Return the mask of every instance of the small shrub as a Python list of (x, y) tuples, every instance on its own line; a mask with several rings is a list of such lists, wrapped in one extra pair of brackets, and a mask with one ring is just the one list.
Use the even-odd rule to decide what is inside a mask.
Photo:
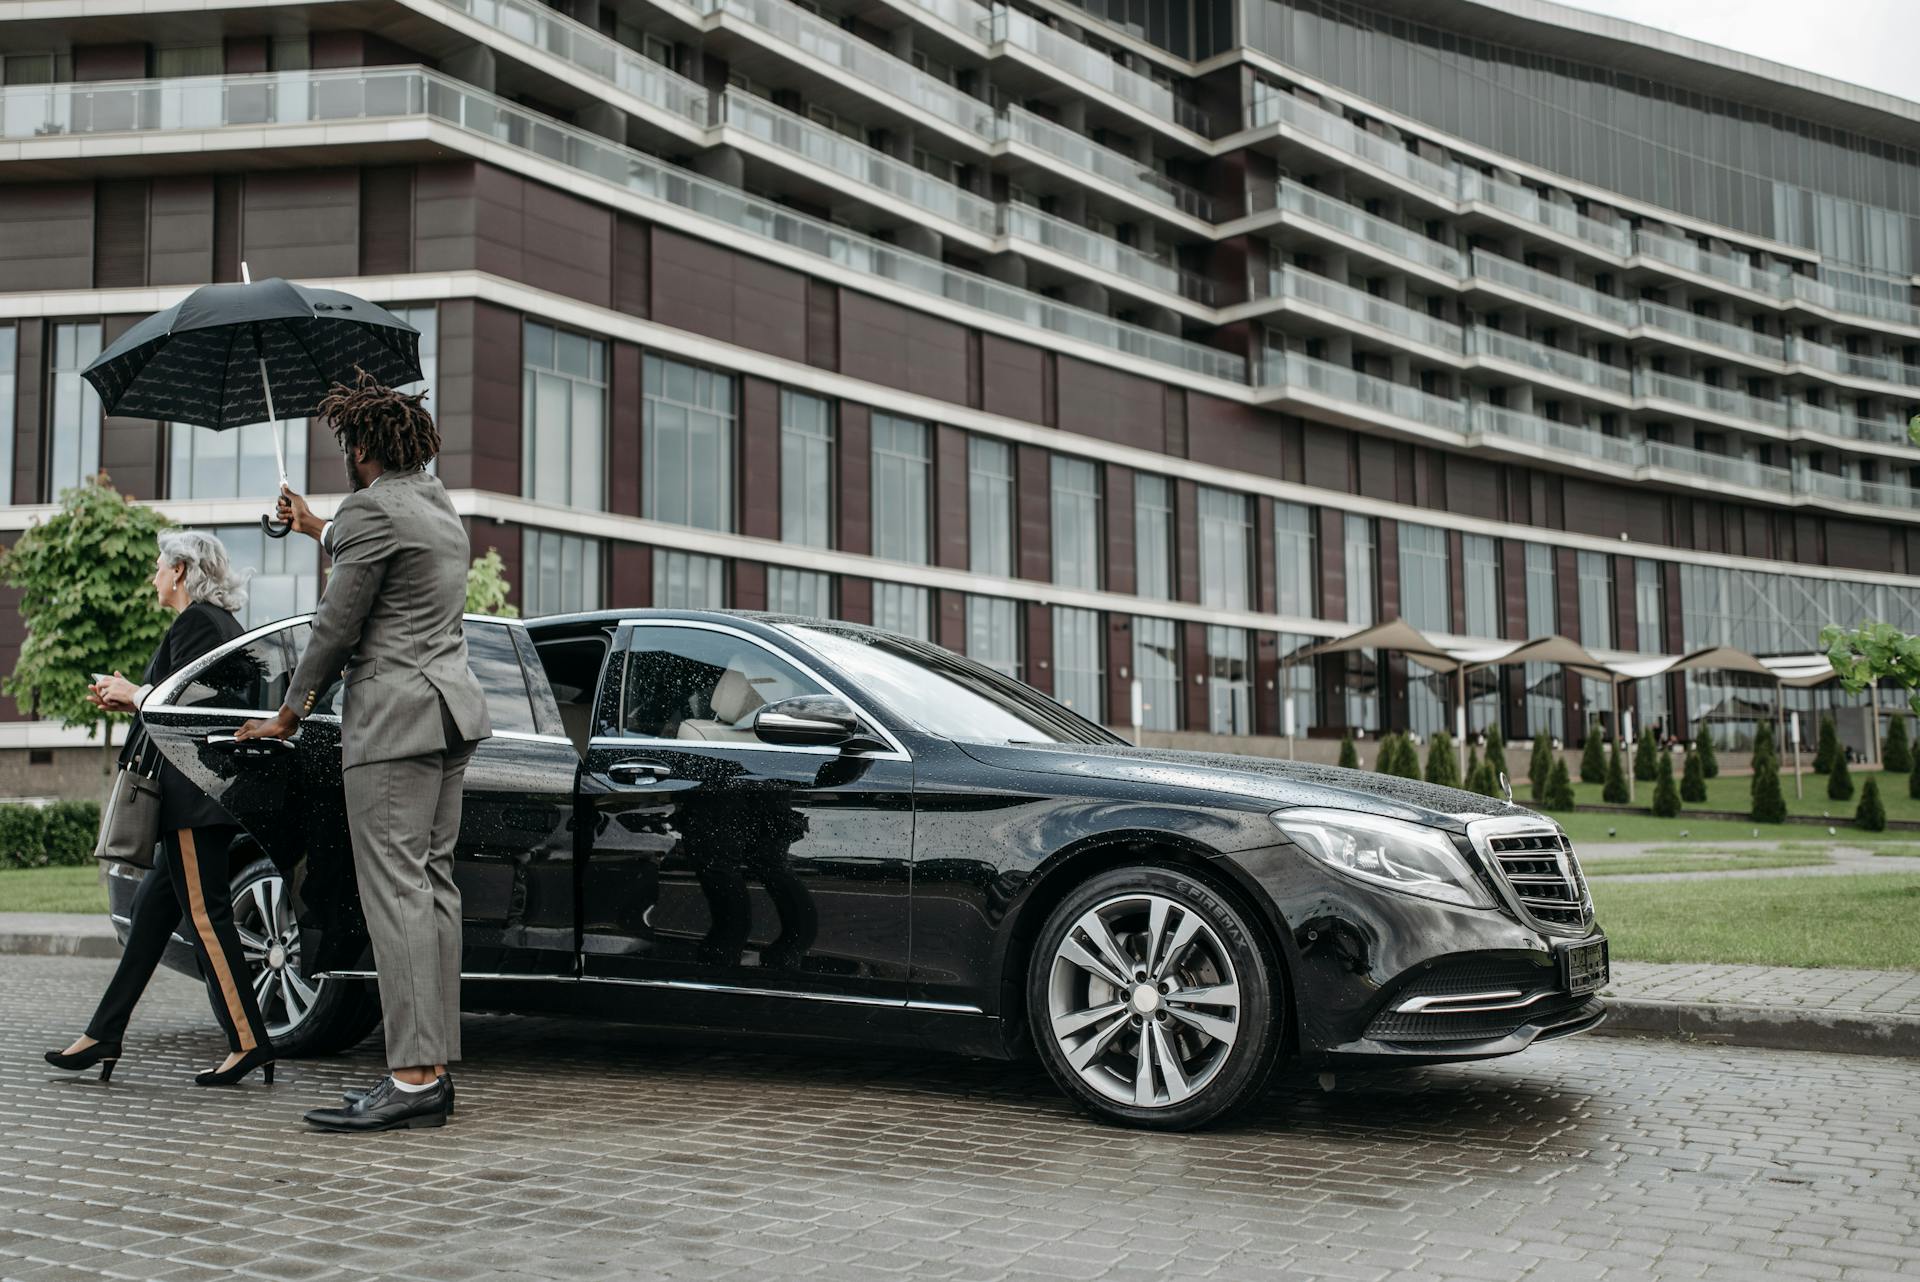
[(1696, 737), (1695, 750), (1701, 755), (1704, 778), (1709, 779), (1717, 777), (1719, 769), (1715, 752), (1715, 744), (1710, 728), (1704, 723), (1700, 728)]
[(40, 807), (6, 803), (0, 806), (0, 868), (29, 868), (45, 866), (47, 862), (45, 813)]
[(1437, 785), (1458, 788), (1461, 781), (1453, 742), (1446, 732), (1437, 732), (1430, 736), (1425, 774), (1426, 781)]
[(1580, 772), (1581, 782), (1589, 784), (1604, 784), (1606, 776), (1606, 762), (1602, 735), (1596, 725), (1588, 725), (1581, 759)]
[(1562, 811), (1571, 811), (1575, 803), (1570, 774), (1563, 758), (1554, 762), (1547, 784), (1542, 804), (1547, 810)]
[(1477, 766), (1469, 775), (1467, 783), (1468, 790), (1487, 797), (1498, 798), (1503, 796), (1491, 758), (1479, 762)]
[(1887, 823), (1886, 809), (1881, 799), (1877, 780), (1870, 777), (1864, 783), (1854, 818), (1854, 825), (1866, 831), (1876, 832), (1885, 831)]
[(1549, 736), (1544, 731), (1535, 735), (1530, 758), (1529, 777), (1531, 798), (1537, 802), (1543, 801), (1551, 772), (1554, 756)]
[(1779, 759), (1773, 724), (1769, 722), (1762, 722), (1757, 729), (1752, 750), (1752, 757), (1755, 769), (1763, 757), (1773, 760), (1777, 767)]
[(1855, 790), (1844, 751), (1835, 751), (1832, 768), (1828, 776), (1828, 795), (1830, 799), (1837, 800), (1852, 799)]
[(1896, 713), (1892, 717), (1882, 751), (1882, 768), (1888, 772), (1907, 773), (1914, 768), (1915, 759), (1911, 747), (1904, 714)]
[(1339, 752), (1338, 765), (1343, 768), (1354, 769), (1359, 768), (1359, 759), (1356, 745), (1352, 734), (1350, 730), (1343, 735)]
[(1491, 764), (1496, 777), (1507, 770), (1506, 746), (1497, 721), (1485, 730), (1484, 759)]
[(1816, 774), (1830, 774), (1836, 769), (1836, 762), (1844, 762), (1844, 755), (1839, 744), (1836, 727), (1831, 715), (1821, 718), (1818, 736), (1818, 744), (1812, 768)]
[(1755, 769), (1752, 783), (1750, 817), (1753, 822), (1775, 824), (1786, 822), (1787, 810), (1780, 784), (1777, 760), (1770, 756), (1761, 758)]
[[(1697, 804), (1704, 803), (1708, 798), (1702, 759), (1699, 752), (1688, 752), (1679, 791), (1680, 798), (1687, 803)], [(1662, 754), (1668, 756), (1670, 769), (1670, 754)]]
[[(1670, 818), (1677, 816), (1681, 810), (1681, 797), (1674, 780), (1671, 753), (1660, 753), (1656, 770), (1656, 778), (1651, 807), (1656, 816)], [(1689, 770), (1691, 774), (1698, 757), (1689, 754)]]
[(1418, 748), (1410, 732), (1400, 735), (1398, 751), (1396, 755), (1393, 773), (1402, 778), (1420, 780), (1423, 776), (1418, 753)]
[(50, 805), (45, 812), (45, 846), (48, 862), (53, 865), (68, 866), (84, 866), (92, 861), (101, 820), (101, 808), (97, 803), (82, 801), (62, 801)]
[(1658, 774), (1656, 761), (1658, 750), (1651, 728), (1643, 728), (1636, 746), (1634, 758), (1634, 777), (1639, 782), (1653, 782)]
[(1395, 774), (1397, 770), (1400, 736), (1391, 732), (1382, 736), (1378, 742), (1375, 771), (1384, 774)]
[(1619, 741), (1613, 740), (1611, 747), (1601, 800), (1609, 804), (1624, 805), (1630, 801), (1630, 793), (1623, 769), (1622, 756)]

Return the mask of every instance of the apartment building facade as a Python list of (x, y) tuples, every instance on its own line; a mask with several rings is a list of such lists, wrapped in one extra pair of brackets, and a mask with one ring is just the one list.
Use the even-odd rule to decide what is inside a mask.
[[(28, 0), (0, 7), (0, 538), (9, 539), (90, 473), (222, 536), (255, 572), (253, 620), (312, 607), (322, 566), (310, 542), (265, 540), (255, 520), (275, 481), (269, 428), (225, 434), (104, 416), (78, 370), (138, 318), (204, 283), (280, 274), (373, 298), (415, 323), (445, 447), (437, 465), (482, 552), (499, 549), (523, 613), (644, 605), (769, 609), (879, 623), (967, 652), (1110, 724), (1126, 725), (1137, 680), (1148, 731), (1241, 735), (1313, 734), (1450, 726), (1449, 686), (1391, 652), (1283, 664), (1300, 647), (1391, 617), (1463, 641), (1565, 634), (1599, 653), (1678, 653), (1721, 642), (1764, 654), (1807, 652), (1824, 622), (1920, 624), (1920, 454), (1904, 431), (1920, 397), (1920, 106), (1535, 0), (1018, 0), (139, 0)], [(1579, 741), (1612, 692), (1553, 667), (1477, 674), (1470, 723)], [(1774, 695), (1711, 672), (1623, 687), (1643, 723), (1683, 732), (1709, 717), (1737, 737)], [(296, 487), (337, 494), (345, 480), (324, 424), (285, 426)], [(11, 601), (0, 618), (0, 663), (10, 663), (22, 631)], [(19, 747), (34, 711), (6, 704)]]

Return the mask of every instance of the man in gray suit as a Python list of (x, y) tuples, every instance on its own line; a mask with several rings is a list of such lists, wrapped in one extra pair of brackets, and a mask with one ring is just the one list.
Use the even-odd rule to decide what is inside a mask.
[(331, 522), (321, 523), (301, 497), (283, 489), (279, 516), (321, 542), (333, 563), (307, 647), (276, 717), (243, 725), (236, 738), (288, 737), (338, 675), (344, 677), (341, 763), (357, 878), (377, 968), (390, 1075), (366, 1093), (350, 1095), (347, 1107), (310, 1110), (305, 1120), (325, 1130), (360, 1132), (443, 1125), (453, 1106), (453, 1085), (446, 1066), (459, 1058), (461, 904), (451, 865), (461, 817), (464, 771), (478, 741), (492, 733), (483, 693), (470, 667), (462, 622), (469, 551), (468, 537), (441, 483), (424, 469), (440, 448), (438, 430), (417, 397), (394, 392), (363, 376), (356, 388), (339, 387), (322, 405), (346, 456), (351, 491)]

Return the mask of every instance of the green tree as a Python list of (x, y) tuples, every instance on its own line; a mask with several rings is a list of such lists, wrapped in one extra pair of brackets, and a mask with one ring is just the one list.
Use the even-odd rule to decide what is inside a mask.
[(512, 586), (505, 576), (503, 560), (497, 550), (490, 547), (484, 556), (474, 559), (466, 575), (466, 612), (509, 618), (518, 617), (518, 609), (507, 602)]
[(1400, 777), (1415, 780), (1423, 778), (1417, 747), (1411, 732), (1401, 734), (1393, 772)]
[(1834, 800), (1846, 800), (1852, 798), (1855, 790), (1844, 751), (1835, 751), (1833, 768), (1828, 775), (1828, 797)]
[(1603, 735), (1596, 724), (1588, 724), (1580, 765), (1581, 782), (1589, 784), (1603, 784), (1606, 776), (1606, 763)]
[[(1677, 816), (1681, 810), (1681, 796), (1675, 785), (1671, 754), (1662, 752), (1659, 756), (1651, 808), (1654, 815), (1666, 818)], [(1689, 754), (1689, 774), (1694, 773), (1698, 758)]]
[(1571, 778), (1564, 759), (1558, 757), (1554, 762), (1548, 780), (1542, 804), (1545, 809), (1556, 811), (1572, 811), (1575, 802)]
[(1914, 767), (1914, 757), (1909, 738), (1906, 715), (1897, 712), (1892, 715), (1882, 751), (1882, 767), (1886, 772), (1909, 773)]
[(1715, 748), (1715, 744), (1710, 727), (1703, 723), (1697, 733), (1694, 750), (1700, 754), (1702, 761), (1703, 778), (1710, 779), (1717, 777), (1719, 770)]
[(1498, 776), (1491, 759), (1483, 759), (1469, 775), (1467, 783), (1468, 790), (1487, 797), (1498, 798), (1503, 794), (1498, 781)]
[(1773, 723), (1764, 721), (1757, 726), (1751, 754), (1755, 765), (1763, 757), (1772, 758), (1777, 766), (1779, 759)]
[(1630, 801), (1630, 792), (1624, 771), (1620, 744), (1617, 739), (1610, 742), (1610, 750), (1602, 795), (1602, 800), (1608, 804), (1625, 805)]
[(1339, 750), (1338, 765), (1343, 768), (1354, 769), (1359, 768), (1359, 759), (1356, 745), (1350, 729), (1343, 736)]
[(1531, 753), (1529, 771), (1530, 793), (1533, 800), (1537, 802), (1543, 801), (1551, 772), (1554, 754), (1549, 736), (1543, 731), (1534, 737)]
[(1869, 832), (1880, 832), (1885, 830), (1887, 823), (1887, 813), (1881, 798), (1877, 779), (1869, 777), (1864, 784), (1854, 818), (1854, 825)]
[(1843, 759), (1837, 735), (1837, 729), (1831, 715), (1821, 718), (1816, 752), (1812, 765), (1813, 772), (1817, 774), (1830, 774), (1835, 768), (1835, 761)]
[(1653, 782), (1656, 777), (1656, 759), (1658, 751), (1651, 728), (1642, 728), (1636, 747), (1634, 759), (1634, 777), (1638, 782)]
[(27, 633), (14, 668), (0, 686), (25, 708), (70, 727), (106, 728), (104, 770), (112, 763), (110, 724), (125, 717), (100, 713), (85, 697), (92, 673), (121, 671), (137, 677), (172, 621), (173, 613), (158, 604), (152, 585), (158, 533), (174, 524), (157, 511), (137, 506), (114, 489), (104, 473), (60, 494), (60, 511), (22, 533), (11, 549), (0, 552), (0, 580), (22, 591), (19, 609)]
[(1471, 780), (1481, 764), (1478, 748), (1469, 746), (1462, 786), (1471, 790)]
[[(1680, 798), (1688, 803), (1696, 804), (1704, 803), (1708, 798), (1702, 759), (1696, 750), (1687, 754), (1680, 790)], [(1668, 758), (1670, 771), (1670, 754), (1661, 754)]]
[(1499, 774), (1507, 772), (1506, 746), (1497, 721), (1485, 730), (1484, 758), (1492, 767), (1497, 781)]
[(1784, 823), (1787, 811), (1780, 784), (1777, 757), (1767, 756), (1758, 759), (1752, 779), (1751, 792), (1750, 818), (1753, 822), (1773, 824)]
[(1425, 774), (1426, 781), (1437, 785), (1458, 788), (1461, 782), (1458, 763), (1453, 742), (1447, 733), (1440, 731), (1430, 736)]
[(1399, 748), (1399, 735), (1388, 732), (1379, 739), (1376, 755), (1375, 772), (1385, 774), (1396, 774)]

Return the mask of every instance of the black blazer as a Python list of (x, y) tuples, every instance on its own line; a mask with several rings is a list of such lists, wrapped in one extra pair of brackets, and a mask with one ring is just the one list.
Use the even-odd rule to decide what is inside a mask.
[[(233, 614), (209, 603), (195, 602), (179, 613), (152, 656), (143, 674), (142, 684), (157, 683), (245, 631)], [(161, 787), (160, 826), (163, 833), (183, 828), (234, 824), (227, 812), (163, 759), (157, 776)], [(145, 735), (131, 735), (119, 758), (126, 765), (134, 748), (145, 739)]]

